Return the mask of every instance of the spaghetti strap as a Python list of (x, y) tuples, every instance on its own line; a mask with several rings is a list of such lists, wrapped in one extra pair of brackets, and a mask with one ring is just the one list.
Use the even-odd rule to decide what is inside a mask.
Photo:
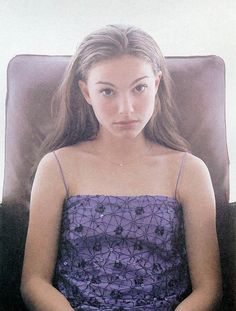
[(57, 161), (60, 171), (62, 178), (63, 183), (65, 188), (67, 199), (69, 196), (69, 192), (68, 187), (66, 183), (65, 177), (63, 172), (61, 164), (58, 158), (58, 156), (57, 156), (55, 151), (53, 151), (53, 153)]
[(182, 157), (181, 162), (182, 163), (180, 163), (177, 177), (175, 191), (175, 198), (176, 198), (178, 186), (181, 175), (184, 165), (184, 164), (186, 157), (187, 153), (186, 151)]

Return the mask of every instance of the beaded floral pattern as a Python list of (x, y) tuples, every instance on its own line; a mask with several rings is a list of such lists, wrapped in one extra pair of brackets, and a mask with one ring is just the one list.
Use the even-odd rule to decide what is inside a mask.
[(173, 310), (188, 294), (191, 289), (187, 263), (184, 235), (183, 213), (180, 205), (175, 199), (164, 196), (151, 196), (147, 195), (133, 196), (77, 195), (67, 199), (63, 211), (61, 233), (55, 275), (55, 285), (65, 296), (75, 310), (139, 311), (143, 310), (158, 310), (162, 311)]

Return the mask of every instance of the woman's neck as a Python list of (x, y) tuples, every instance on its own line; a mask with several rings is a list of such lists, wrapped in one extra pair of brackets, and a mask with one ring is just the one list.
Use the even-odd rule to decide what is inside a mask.
[(141, 157), (149, 154), (151, 150), (152, 143), (145, 138), (143, 134), (141, 134), (134, 138), (124, 138), (116, 137), (112, 135), (98, 135), (97, 139), (93, 143), (94, 150), (98, 156), (100, 155), (105, 158), (110, 159), (110, 160), (118, 163), (127, 162), (138, 157)]

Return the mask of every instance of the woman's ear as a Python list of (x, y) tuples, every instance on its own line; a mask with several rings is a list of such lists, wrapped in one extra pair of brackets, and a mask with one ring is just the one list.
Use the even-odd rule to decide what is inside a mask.
[(159, 86), (162, 76), (162, 71), (159, 71), (156, 76), (155, 84), (156, 90), (157, 93)]
[(79, 79), (78, 84), (80, 89), (82, 94), (83, 94), (84, 97), (87, 102), (87, 103), (91, 105), (91, 102), (88, 89), (87, 85), (84, 81), (80, 80)]

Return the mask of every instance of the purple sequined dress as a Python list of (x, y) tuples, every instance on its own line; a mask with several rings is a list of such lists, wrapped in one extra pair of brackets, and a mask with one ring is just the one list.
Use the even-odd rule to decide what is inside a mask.
[(191, 289), (187, 263), (184, 235), (183, 212), (180, 204), (173, 198), (158, 195), (154, 196), (147, 195), (135, 196), (78, 195), (67, 198), (63, 211), (61, 232), (58, 255), (55, 273), (55, 285), (69, 301), (74, 310), (139, 311), (158, 310), (162, 311), (173, 310), (189, 293)]

